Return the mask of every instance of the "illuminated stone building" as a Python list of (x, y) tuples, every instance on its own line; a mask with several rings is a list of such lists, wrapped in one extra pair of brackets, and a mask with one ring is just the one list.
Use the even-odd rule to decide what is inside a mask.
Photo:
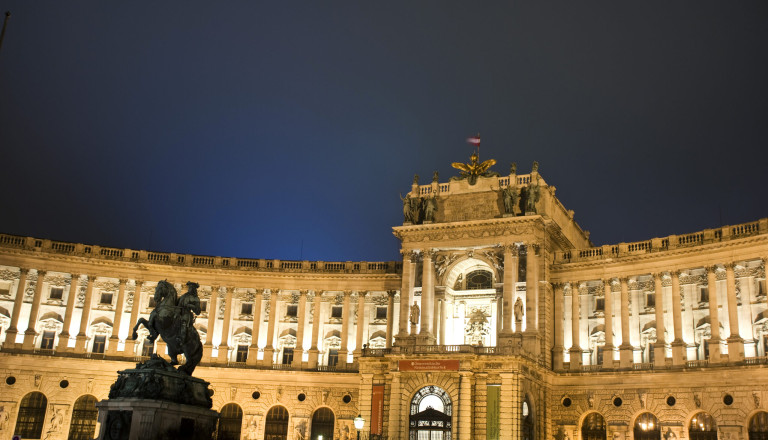
[(139, 317), (148, 317), (155, 282), (167, 278), (180, 292), (188, 279), (200, 283), (204, 310), (194, 323), (204, 343), (204, 359), (194, 374), (212, 383), (214, 408), (222, 413), (218, 439), (351, 439), (357, 434), (352, 421), (359, 413), (365, 420), (363, 437), (398, 439), (432, 438), (459, 439), (768, 439), (768, 338), (765, 263), (768, 253), (768, 219), (681, 235), (595, 247), (535, 167), (529, 174), (499, 176), (484, 169), (444, 183), (413, 184), (403, 206), (407, 221), (393, 230), (402, 243), (402, 260), (386, 262), (289, 261), (200, 256), (103, 247), (0, 234), (0, 438), (16, 432), (27, 438), (90, 438), (95, 422), (93, 402), (106, 398), (117, 371), (166, 348), (162, 341), (146, 345), (144, 329), (135, 342), (126, 338)]

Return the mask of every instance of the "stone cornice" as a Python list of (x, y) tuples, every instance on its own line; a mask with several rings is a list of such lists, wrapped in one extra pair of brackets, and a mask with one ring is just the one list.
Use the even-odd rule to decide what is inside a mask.
[(422, 225), (414, 225), (393, 227), (393, 233), (396, 237), (404, 242), (420, 242), (426, 239), (430, 241), (451, 240), (466, 237), (470, 238), (493, 237), (509, 235), (533, 235), (536, 227), (543, 229), (544, 221), (541, 215), (499, 218), (458, 222), (437, 223)]

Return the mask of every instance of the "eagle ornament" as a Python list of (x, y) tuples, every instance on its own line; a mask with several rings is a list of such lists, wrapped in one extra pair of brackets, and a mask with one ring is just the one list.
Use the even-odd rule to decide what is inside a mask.
[(498, 177), (499, 173), (487, 170), (496, 163), (496, 159), (490, 159), (479, 163), (479, 157), (477, 153), (473, 153), (470, 157), (470, 163), (466, 164), (465, 163), (455, 162), (450, 165), (454, 168), (460, 170), (460, 176), (452, 177), (451, 180), (460, 180), (467, 179), (470, 186), (476, 184), (478, 176), (487, 177)]

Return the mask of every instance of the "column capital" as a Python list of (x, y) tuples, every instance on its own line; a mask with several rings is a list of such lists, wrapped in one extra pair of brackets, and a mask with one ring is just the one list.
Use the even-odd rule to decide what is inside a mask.
[(37, 269), (37, 273), (38, 277), (42, 276), (43, 278), (47, 273), (47, 271), (43, 269)]
[(365, 290), (359, 290), (361, 291), (357, 291), (358, 297), (360, 297), (364, 298), (369, 292)]
[(504, 253), (509, 253), (513, 256), (518, 256), (519, 254), (519, 248), (518, 244), (514, 243), (510, 244), (503, 245), (503, 249)]
[(708, 274), (710, 273), (714, 274), (716, 271), (718, 267), (716, 264), (711, 265), (705, 266), (705, 270)]
[(270, 294), (275, 295), (279, 295), (280, 291), (280, 288), (270, 288)]
[(724, 266), (726, 269), (726, 271), (734, 271), (736, 266), (736, 263), (734, 262), (727, 262), (729, 263), (725, 263)]
[(233, 291), (237, 288), (233, 286), (224, 286), (225, 292), (229, 293), (230, 292), (235, 292)]
[(215, 293), (220, 293), (220, 290), (221, 286), (219, 285), (211, 285), (211, 290), (212, 294)]
[(71, 279), (72, 280), (79, 279), (81, 276), (81, 274), (79, 273), (70, 273)]
[(97, 277), (97, 275), (87, 275), (88, 282), (90, 283), (95, 281)]
[(603, 278), (602, 280), (604, 287), (608, 286), (608, 287), (612, 285), (614, 280), (614, 278), (613, 277)]
[(344, 297), (349, 297), (351, 295), (352, 291), (353, 290), (343, 290), (343, 293)]
[(533, 251), (537, 255), (539, 251), (541, 246), (539, 242), (537, 241), (533, 241), (525, 244), (529, 255), (531, 252), (529, 251)]
[(120, 278), (118, 281), (119, 283), (119, 285), (124, 286), (127, 284), (128, 279), (124, 278)]
[(438, 251), (432, 248), (427, 248), (429, 249), (425, 249), (422, 253), (423, 254), (423, 258), (427, 258), (432, 259), (436, 256), (437, 252)]
[(673, 280), (678, 279), (681, 273), (681, 270), (677, 269), (675, 269), (669, 271), (670, 275), (671, 276)]
[(300, 289), (299, 291), (299, 295), (302, 296), (307, 296), (308, 292), (309, 292), (308, 289)]
[(628, 276), (620, 276), (622, 277), (618, 277), (619, 281), (622, 286), (628, 284), (629, 280), (630, 277)]
[(255, 295), (263, 295), (263, 294), (265, 290), (264, 288), (257, 288), (253, 290), (255, 291)]
[(561, 290), (564, 288), (565, 284), (566, 283), (560, 282), (554, 282), (550, 284), (554, 287), (552, 288), (556, 290)]
[(663, 272), (653, 272), (650, 274), (654, 280), (661, 280), (661, 279), (663, 276)]
[(138, 288), (142, 288), (140, 287), (144, 284), (144, 280), (139, 279), (135, 279), (137, 280), (134, 280), (135, 286)]
[(21, 275), (25, 275), (28, 274), (30, 269), (28, 268), (20, 267), (19, 270)]
[(387, 290), (387, 295), (392, 298), (394, 298), (395, 295), (396, 297), (397, 291), (398, 290)]

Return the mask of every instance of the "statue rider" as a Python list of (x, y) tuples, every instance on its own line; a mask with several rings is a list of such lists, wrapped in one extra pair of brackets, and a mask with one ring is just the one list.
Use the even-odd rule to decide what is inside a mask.
[(181, 346), (187, 339), (189, 329), (191, 329), (194, 322), (195, 316), (201, 314), (201, 305), (197, 290), (199, 288), (199, 284), (188, 280), (186, 284), (188, 288), (187, 292), (179, 298), (177, 305), (181, 311), (181, 315), (179, 321), (179, 329), (176, 338), (176, 342)]

